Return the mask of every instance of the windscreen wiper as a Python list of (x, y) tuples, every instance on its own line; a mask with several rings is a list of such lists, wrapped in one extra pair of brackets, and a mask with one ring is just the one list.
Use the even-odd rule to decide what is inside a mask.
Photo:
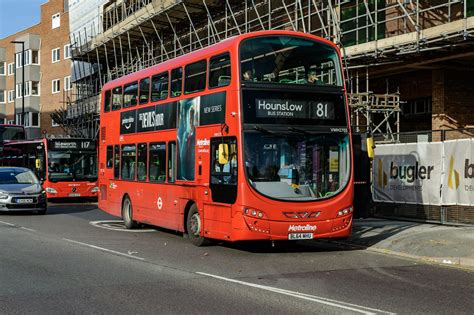
[(271, 135), (275, 134), (274, 133), (270, 131), (269, 130), (258, 126), (254, 126), (254, 128), (253, 129), (264, 134)]
[(299, 128), (292, 127), (289, 127), (288, 130), (294, 132), (307, 135), (308, 135), (312, 134), (307, 131)]

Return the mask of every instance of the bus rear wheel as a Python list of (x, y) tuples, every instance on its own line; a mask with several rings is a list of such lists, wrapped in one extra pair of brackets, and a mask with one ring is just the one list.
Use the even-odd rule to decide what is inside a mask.
[(186, 223), (187, 231), (189, 239), (193, 245), (198, 246), (205, 246), (210, 244), (209, 240), (201, 236), (202, 225), (202, 221), (199, 214), (197, 206), (193, 204), (190, 209), (188, 213)]
[(122, 206), (122, 217), (124, 224), (127, 229), (135, 229), (139, 226), (137, 222), (133, 220), (133, 209), (131, 201), (129, 197), (127, 195), (124, 200)]

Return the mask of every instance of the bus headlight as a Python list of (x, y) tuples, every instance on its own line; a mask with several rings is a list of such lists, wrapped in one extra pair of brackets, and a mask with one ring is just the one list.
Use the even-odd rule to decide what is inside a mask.
[(91, 189), (91, 193), (98, 193), (99, 191), (99, 187), (95, 187)]
[(253, 217), (261, 219), (265, 219), (267, 218), (264, 212), (255, 209), (245, 208), (244, 211), (244, 213), (246, 216)]
[(57, 194), (57, 192), (54, 188), (48, 187), (44, 190), (48, 193), (55, 194)]
[(338, 217), (347, 215), (353, 212), (353, 207), (351, 206), (349, 207), (338, 211), (337, 216)]

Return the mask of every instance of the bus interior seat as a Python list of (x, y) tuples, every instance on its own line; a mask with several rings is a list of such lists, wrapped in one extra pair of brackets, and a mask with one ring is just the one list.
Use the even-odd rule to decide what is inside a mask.
[(162, 91), (160, 93), (160, 99), (166, 99), (168, 96), (168, 91), (166, 90)]

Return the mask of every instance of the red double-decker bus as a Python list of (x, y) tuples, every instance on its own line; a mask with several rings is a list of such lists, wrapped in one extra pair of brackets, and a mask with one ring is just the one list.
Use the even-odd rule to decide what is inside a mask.
[(85, 139), (60, 138), (56, 139), (42, 139), (18, 141), (12, 141), (5, 143), (4, 147), (3, 166), (17, 166), (26, 167), (32, 170), (42, 181), (48, 199), (77, 197), (84, 198), (97, 198), (98, 194), (97, 177), (97, 150), (96, 141), (91, 139)]
[(25, 139), (25, 132), (24, 127), (19, 125), (5, 124), (0, 124), (0, 157), (3, 153), (3, 147), (4, 143), (13, 140), (21, 140)]
[(184, 232), (195, 245), (202, 245), (209, 239), (232, 241), (247, 240), (291, 240), (348, 236), (351, 232), (353, 191), (351, 146), (348, 111), (340, 53), (333, 43), (315, 36), (287, 31), (263, 31), (238, 36), (107, 83), (103, 88), (101, 114), (99, 157), (99, 208), (122, 219), (128, 228), (134, 228), (140, 222)]

